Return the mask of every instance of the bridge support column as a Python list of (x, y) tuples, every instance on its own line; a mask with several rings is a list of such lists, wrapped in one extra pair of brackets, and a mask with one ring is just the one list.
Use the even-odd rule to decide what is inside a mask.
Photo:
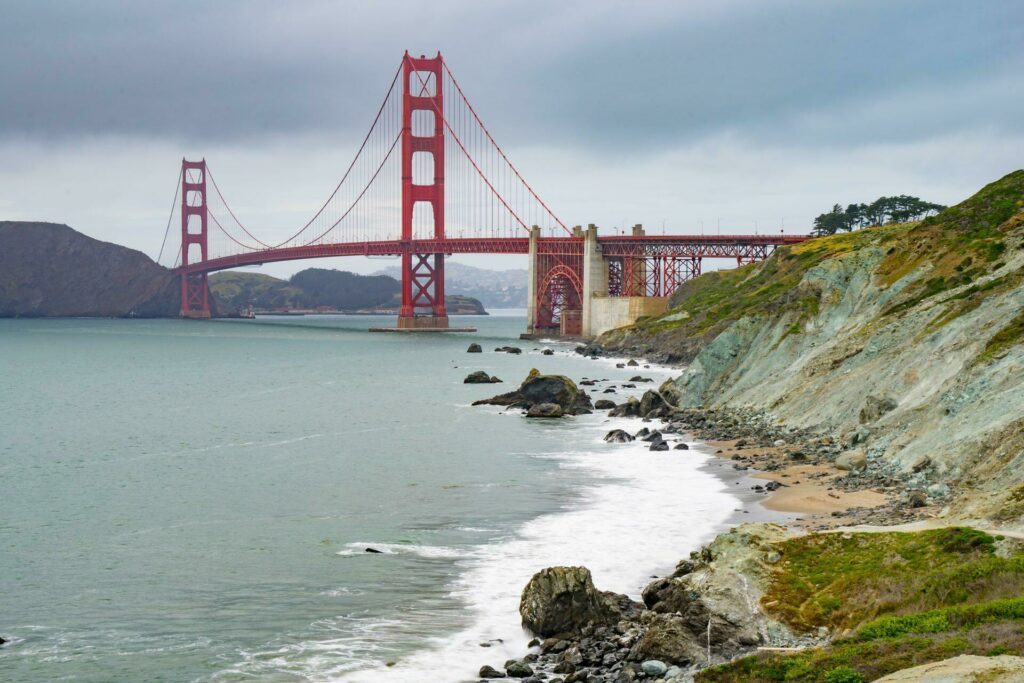
[(191, 162), (182, 159), (181, 214), (181, 297), (180, 316), (184, 318), (210, 318), (208, 281), (206, 272), (190, 272), (189, 267), (193, 256), (191, 248), (195, 244), (199, 249), (199, 263), (206, 262), (208, 255), (207, 222), (206, 167), (205, 160)]
[(538, 239), (540, 235), (540, 227), (535, 225), (531, 227), (529, 240), (528, 255), (527, 300), (527, 335), (536, 333), (537, 313), (537, 282), (538, 272), (537, 255)]
[[(432, 237), (441, 241), (445, 238), (444, 193), (444, 147), (443, 62), (440, 54), (433, 58), (415, 58), (406, 53), (403, 60), (403, 127), (401, 135), (402, 195), (402, 240), (407, 243), (414, 238), (414, 208), (417, 203), (429, 204), (433, 223)], [(444, 253), (417, 254), (407, 249), (402, 255), (402, 303), (396, 327), (403, 329), (435, 329), (448, 327), (444, 289)], [(413, 184), (413, 156), (417, 153), (431, 156), (433, 168), (433, 181), (429, 184)], [(434, 124), (432, 135), (413, 135), (412, 117), (415, 111), (429, 112)]]
[(595, 297), (608, 297), (608, 265), (602, 254), (601, 247), (597, 238), (597, 227), (591, 223), (584, 234), (583, 263), (583, 280), (582, 317), (581, 334), (586, 337), (596, 336), (594, 321), (593, 303)]

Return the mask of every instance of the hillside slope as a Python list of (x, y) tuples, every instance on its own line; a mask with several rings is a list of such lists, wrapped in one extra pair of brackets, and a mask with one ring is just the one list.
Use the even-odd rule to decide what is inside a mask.
[(950, 503), (946, 513), (962, 517), (982, 517), (1024, 528), (1024, 226), (1024, 171), (1017, 171), (989, 185), (968, 200), (920, 223), (878, 227), (814, 240), (778, 251), (765, 262), (702, 276), (680, 289), (667, 315), (608, 333), (600, 341), (607, 346), (689, 362), (681, 376), (664, 389), (680, 404), (744, 406), (762, 410), (788, 425), (837, 433), (848, 447), (864, 447), (871, 467), (904, 477), (914, 487), (926, 487), (933, 499)]
[[(317, 268), (309, 268), (294, 274), (288, 281), (260, 273), (225, 271), (210, 276), (211, 291), (224, 301), (239, 309), (251, 306), (255, 309), (279, 311), (323, 308), (341, 311), (390, 311), (400, 306), (400, 283), (392, 277), (381, 275), (361, 275), (345, 271)], [(470, 297), (449, 294), (445, 302), (451, 315), (487, 315), (480, 302)]]
[(140, 252), (85, 236), (65, 225), (39, 222), (0, 222), (0, 317), (98, 316), (113, 317), (132, 315), (143, 317), (177, 316), (180, 308), (180, 287), (178, 278)]

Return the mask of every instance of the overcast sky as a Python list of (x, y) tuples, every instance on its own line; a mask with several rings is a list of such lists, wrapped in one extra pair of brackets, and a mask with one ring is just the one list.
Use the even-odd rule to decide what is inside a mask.
[[(54, 2), (0, 2), (0, 219), (62, 221), (91, 236), (135, 247), (155, 256), (163, 236), (182, 156), (208, 158), (239, 216), (249, 227), (302, 225), (343, 173), (406, 48), (414, 54), (441, 51), (481, 116), (532, 185), (567, 224), (597, 223), (605, 229), (641, 222), (654, 231), (725, 232), (808, 231), (813, 217), (833, 205), (904, 193), (951, 204), (1024, 163), (1024, 1), (861, 0), (536, 1), (327, 2), (199, 1), (152, 2), (90, 0)], [(386, 263), (349, 259), (315, 264), (370, 273)], [(478, 257), (459, 260), (492, 267), (522, 267), (516, 257)], [(312, 264), (303, 262), (267, 266), (263, 271), (283, 276)]]

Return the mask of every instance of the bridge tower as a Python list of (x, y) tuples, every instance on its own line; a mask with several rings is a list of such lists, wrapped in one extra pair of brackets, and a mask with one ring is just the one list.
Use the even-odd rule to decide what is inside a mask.
[[(443, 240), (445, 236), (444, 198), (444, 178), (443, 61), (439, 52), (435, 58), (412, 57), (406, 51), (403, 62), (403, 102), (401, 143), (402, 205), (401, 239), (403, 246), (401, 257), (402, 284), (401, 308), (397, 323), (398, 328), (448, 328), (444, 297), (444, 253), (414, 253), (411, 243), (415, 236), (413, 232), (414, 209), (417, 203), (430, 204), (433, 221), (433, 240)], [(413, 160), (416, 153), (430, 154), (433, 164), (433, 182), (429, 184), (413, 184)], [(413, 124), (414, 112), (429, 112), (433, 122), (433, 133), (429, 135), (414, 135)]]
[(186, 161), (183, 157), (181, 177), (181, 301), (180, 316), (188, 318), (210, 318), (208, 281), (206, 272), (189, 273), (191, 245), (199, 245), (199, 262), (206, 262), (208, 255), (207, 176), (205, 159), (195, 162)]

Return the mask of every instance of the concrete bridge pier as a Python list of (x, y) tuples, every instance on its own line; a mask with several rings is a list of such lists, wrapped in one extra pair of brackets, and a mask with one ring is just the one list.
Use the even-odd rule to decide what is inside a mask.
[[(590, 224), (586, 230), (574, 226), (570, 243), (546, 244), (540, 238), (540, 229), (536, 226), (531, 227), (528, 250), (527, 336), (556, 336), (593, 338), (606, 331), (636, 322), (640, 317), (660, 314), (666, 310), (668, 298), (647, 296), (647, 270), (650, 266), (642, 252), (635, 256), (619, 256), (621, 281), (611, 292), (609, 259), (604, 255), (596, 224)], [(639, 225), (633, 227), (633, 236), (644, 236), (643, 227)]]
[[(646, 285), (648, 264), (644, 257), (630, 258), (630, 264), (623, 264), (623, 276), (632, 278), (634, 284), (626, 290), (626, 282), (621, 283), (625, 291), (614, 297), (609, 291), (609, 263), (602, 253), (595, 225), (589, 225), (584, 237), (583, 282), (582, 310), (583, 320), (581, 335), (586, 338), (594, 338), (607, 331), (634, 323), (642, 317), (659, 315), (667, 310), (667, 297), (647, 296)], [(632, 230), (632, 236), (644, 236), (643, 226), (637, 223)]]
[(596, 336), (594, 332), (595, 326), (595, 314), (600, 312), (594, 308), (595, 297), (608, 297), (608, 276), (609, 268), (607, 260), (602, 256), (602, 250), (597, 238), (597, 226), (591, 223), (584, 234), (583, 261), (583, 289), (581, 305), (582, 313), (581, 334), (586, 337)]

